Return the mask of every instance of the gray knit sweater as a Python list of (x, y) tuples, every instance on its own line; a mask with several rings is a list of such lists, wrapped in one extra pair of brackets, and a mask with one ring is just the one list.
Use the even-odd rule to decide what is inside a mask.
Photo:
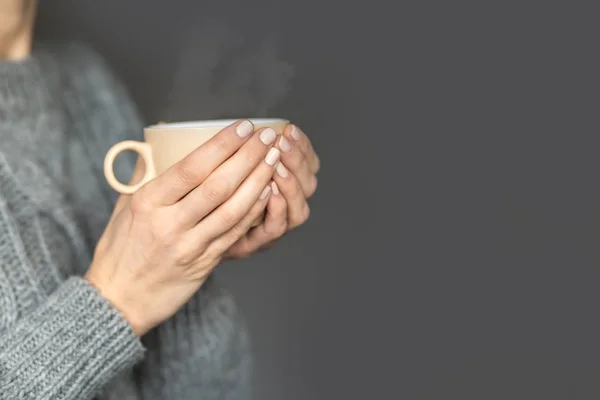
[[(103, 158), (110, 146), (121, 140), (141, 138), (142, 126), (139, 117), (122, 87), (96, 54), (80, 44), (36, 45), (31, 57), (21, 62), (0, 63), (0, 399), (54, 399), (59, 400), (112, 399), (234, 399), (251, 397), (248, 391), (250, 362), (245, 331), (231, 298), (209, 280), (192, 300), (173, 317), (139, 339), (119, 312), (81, 277), (90, 264), (94, 248), (111, 213), (117, 195), (106, 185), (102, 171)], [(127, 180), (133, 169), (133, 158), (119, 157), (117, 176)]]

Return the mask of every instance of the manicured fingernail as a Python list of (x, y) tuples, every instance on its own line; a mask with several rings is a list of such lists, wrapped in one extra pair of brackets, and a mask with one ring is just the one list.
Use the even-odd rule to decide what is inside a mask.
[(270, 128), (266, 128), (268, 129), (263, 130), (260, 135), (260, 140), (266, 145), (268, 145), (274, 142), (277, 136), (274, 130)]
[(265, 158), (266, 163), (271, 166), (272, 166), (278, 161), (280, 156), (280, 152), (279, 150), (275, 148), (271, 148)]
[(288, 176), (288, 172), (285, 166), (280, 162), (277, 166), (276, 169), (277, 172), (282, 178), (286, 178)]
[(281, 137), (279, 141), (279, 148), (284, 152), (288, 152), (291, 148), (291, 146), (289, 142), (285, 137), (286, 136), (281, 135)]
[(253, 124), (249, 121), (246, 120), (239, 124), (236, 128), (236, 133), (242, 138), (244, 138), (248, 136), (253, 130)]
[(273, 181), (271, 184), (273, 192), (275, 195), (279, 195), (280, 191), (277, 184)]
[(271, 188), (269, 185), (265, 187), (260, 196), (260, 199), (263, 200), (267, 197), (271, 190)]
[(293, 126), (292, 130), (291, 135), (295, 141), (299, 141), (301, 139), (301, 135), (299, 129), (295, 126)]

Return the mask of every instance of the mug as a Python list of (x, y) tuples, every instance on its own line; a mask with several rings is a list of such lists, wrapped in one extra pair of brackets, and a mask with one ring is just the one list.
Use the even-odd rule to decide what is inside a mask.
[[(144, 142), (132, 141), (124, 141), (116, 144), (110, 148), (105, 157), (104, 166), (104, 171), (107, 182), (116, 191), (123, 194), (132, 194), (149, 181), (158, 176), (211, 138), (224, 128), (239, 120), (214, 120), (168, 123), (153, 125), (144, 128)], [(145, 173), (142, 179), (137, 184), (125, 184), (118, 181), (114, 175), (113, 165), (116, 158), (122, 151), (136, 151), (145, 162)], [(270, 127), (278, 134), (282, 134), (285, 127), (290, 122), (284, 119), (274, 119), (249, 119), (254, 125), (255, 129)]]

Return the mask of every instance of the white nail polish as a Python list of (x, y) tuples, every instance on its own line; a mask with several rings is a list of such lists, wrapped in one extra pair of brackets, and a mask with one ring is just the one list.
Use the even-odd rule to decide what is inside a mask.
[(269, 145), (275, 141), (277, 135), (276, 134), (274, 130), (270, 128), (266, 128), (268, 129), (263, 130), (260, 135), (260, 139), (265, 145)]
[(277, 184), (274, 181), (271, 183), (273, 194), (278, 195), (280, 194), (280, 191)]
[(271, 190), (271, 188), (269, 185), (265, 187), (260, 196), (260, 200), (263, 200), (267, 197)]
[(299, 130), (295, 125), (292, 130), (291, 135), (295, 141), (299, 141), (301, 139), (301, 135)]
[(246, 120), (239, 124), (236, 128), (236, 133), (237, 133), (239, 137), (244, 138), (251, 134), (253, 130), (253, 124), (249, 121)]
[(288, 152), (291, 148), (291, 146), (289, 142), (285, 137), (286, 136), (281, 135), (279, 142), (279, 148), (284, 152)]
[(277, 166), (276, 169), (277, 173), (283, 178), (285, 178), (288, 176), (288, 172), (285, 166), (280, 162)]
[(265, 158), (266, 163), (271, 166), (272, 166), (278, 161), (280, 156), (280, 152), (279, 150), (275, 148), (271, 148)]

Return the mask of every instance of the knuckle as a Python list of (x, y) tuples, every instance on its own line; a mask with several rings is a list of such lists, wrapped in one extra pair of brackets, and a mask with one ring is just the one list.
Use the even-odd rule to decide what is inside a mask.
[(203, 189), (203, 193), (207, 200), (211, 202), (219, 201), (224, 199), (228, 197), (233, 191), (232, 186), (226, 179), (212, 179), (206, 183)]
[(228, 141), (225, 136), (219, 135), (215, 138), (213, 145), (214, 146), (213, 150), (218, 153), (224, 153), (228, 151), (230, 146)]
[(180, 181), (184, 183), (189, 183), (196, 182), (200, 180), (200, 173), (197, 167), (198, 164), (192, 163), (189, 158), (177, 164), (177, 176)]
[(183, 254), (178, 254), (175, 259), (176, 263), (183, 266), (191, 264), (193, 262), (193, 258), (190, 254), (186, 253), (181, 253)]
[(146, 214), (152, 210), (152, 206), (151, 203), (143, 190), (140, 190), (132, 195), (131, 200), (129, 204), (130, 209), (134, 215)]
[(302, 187), (298, 181), (293, 187), (292, 186), (291, 193), (292, 199), (296, 199), (299, 201), (303, 200), (305, 197)]
[(242, 216), (241, 213), (233, 208), (224, 208), (224, 209), (220, 211), (219, 215), (222, 222), (226, 225), (231, 225), (235, 224), (239, 222)]
[(210, 272), (214, 266), (220, 262), (222, 255), (222, 249), (215, 245), (215, 243), (211, 243), (198, 250), (196, 255), (191, 263), (201, 267), (200, 269)]
[(302, 223), (298, 217), (290, 219), (289, 226), (290, 229), (294, 229), (301, 225)]
[(284, 220), (280, 226), (280, 229), (281, 235), (279, 236), (283, 236), (286, 232), (287, 234), (288, 228), (288, 223), (287, 219), (285, 220)]
[(270, 229), (268, 233), (269, 234), (269, 238), (273, 240), (279, 238), (285, 234), (287, 229), (287, 221), (283, 221), (283, 222)]
[(308, 160), (304, 156), (303, 154), (301, 158), (301, 162), (300, 166), (302, 171), (307, 171), (305, 172), (310, 173), (310, 166)]
[(235, 233), (231, 231), (221, 237), (212, 244), (209, 248), (216, 252), (221, 254), (226, 252), (230, 255), (239, 247), (239, 243), (236, 242), (239, 240), (234, 234)]
[(192, 264), (195, 260), (195, 254), (188, 248), (189, 246), (185, 245), (187, 246), (181, 246), (181, 248), (177, 251), (175, 256), (175, 260), (178, 265), (183, 265), (181, 266)]
[(276, 220), (283, 221), (286, 219), (287, 213), (287, 208), (286, 204), (282, 202), (276, 206), (272, 207), (269, 211), (269, 212)]
[(250, 227), (243, 223), (237, 223), (229, 230), (228, 235), (231, 244), (235, 243), (247, 233), (250, 228)]
[(305, 223), (308, 219), (310, 215), (310, 209), (307, 203), (305, 203), (300, 212), (295, 217), (291, 222), (290, 225), (293, 229)]
[(175, 242), (179, 232), (177, 224), (170, 221), (165, 221), (162, 219), (156, 219), (152, 225), (152, 233), (155, 238), (157, 242), (164, 246), (169, 247)]
[(309, 197), (313, 196), (316, 191), (318, 186), (318, 182), (316, 176), (312, 175), (310, 179), (308, 184), (306, 196)]
[(221, 260), (223, 255), (223, 251), (220, 249), (218, 249), (213, 246), (214, 247), (209, 247), (205, 250), (203, 251), (201, 256), (200, 257), (204, 262), (208, 261), (210, 266), (216, 262), (217, 264)]
[(287, 211), (285, 207), (281, 207), (274, 210), (273, 209), (272, 214), (274, 218), (280, 221), (285, 221), (287, 215)]
[(319, 172), (321, 168), (321, 162), (319, 158), (320, 157), (315, 156), (314, 165), (314, 172), (315, 174)]
[(287, 163), (291, 169), (297, 170), (305, 161), (305, 159), (303, 155), (300, 151), (291, 152), (291, 153), (289, 157), (286, 161), (286, 165)]
[(290, 209), (289, 216), (287, 220), (286, 218), (287, 225), (289, 229), (293, 229), (304, 223), (309, 218), (310, 214), (310, 209), (307, 202), (303, 199), (301, 204), (299, 203), (293, 205)]
[[(244, 149), (244, 151), (239, 153), (242, 159), (243, 159), (245, 164), (251, 165), (255, 165), (259, 163), (260, 155), (263, 154), (255, 149), (248, 148), (250, 149)], [(249, 142), (248, 147), (251, 143)]]
[(309, 219), (311, 211), (309, 206), (308, 203), (305, 203), (303, 208), (301, 220), (302, 220), (302, 223), (306, 222)]

